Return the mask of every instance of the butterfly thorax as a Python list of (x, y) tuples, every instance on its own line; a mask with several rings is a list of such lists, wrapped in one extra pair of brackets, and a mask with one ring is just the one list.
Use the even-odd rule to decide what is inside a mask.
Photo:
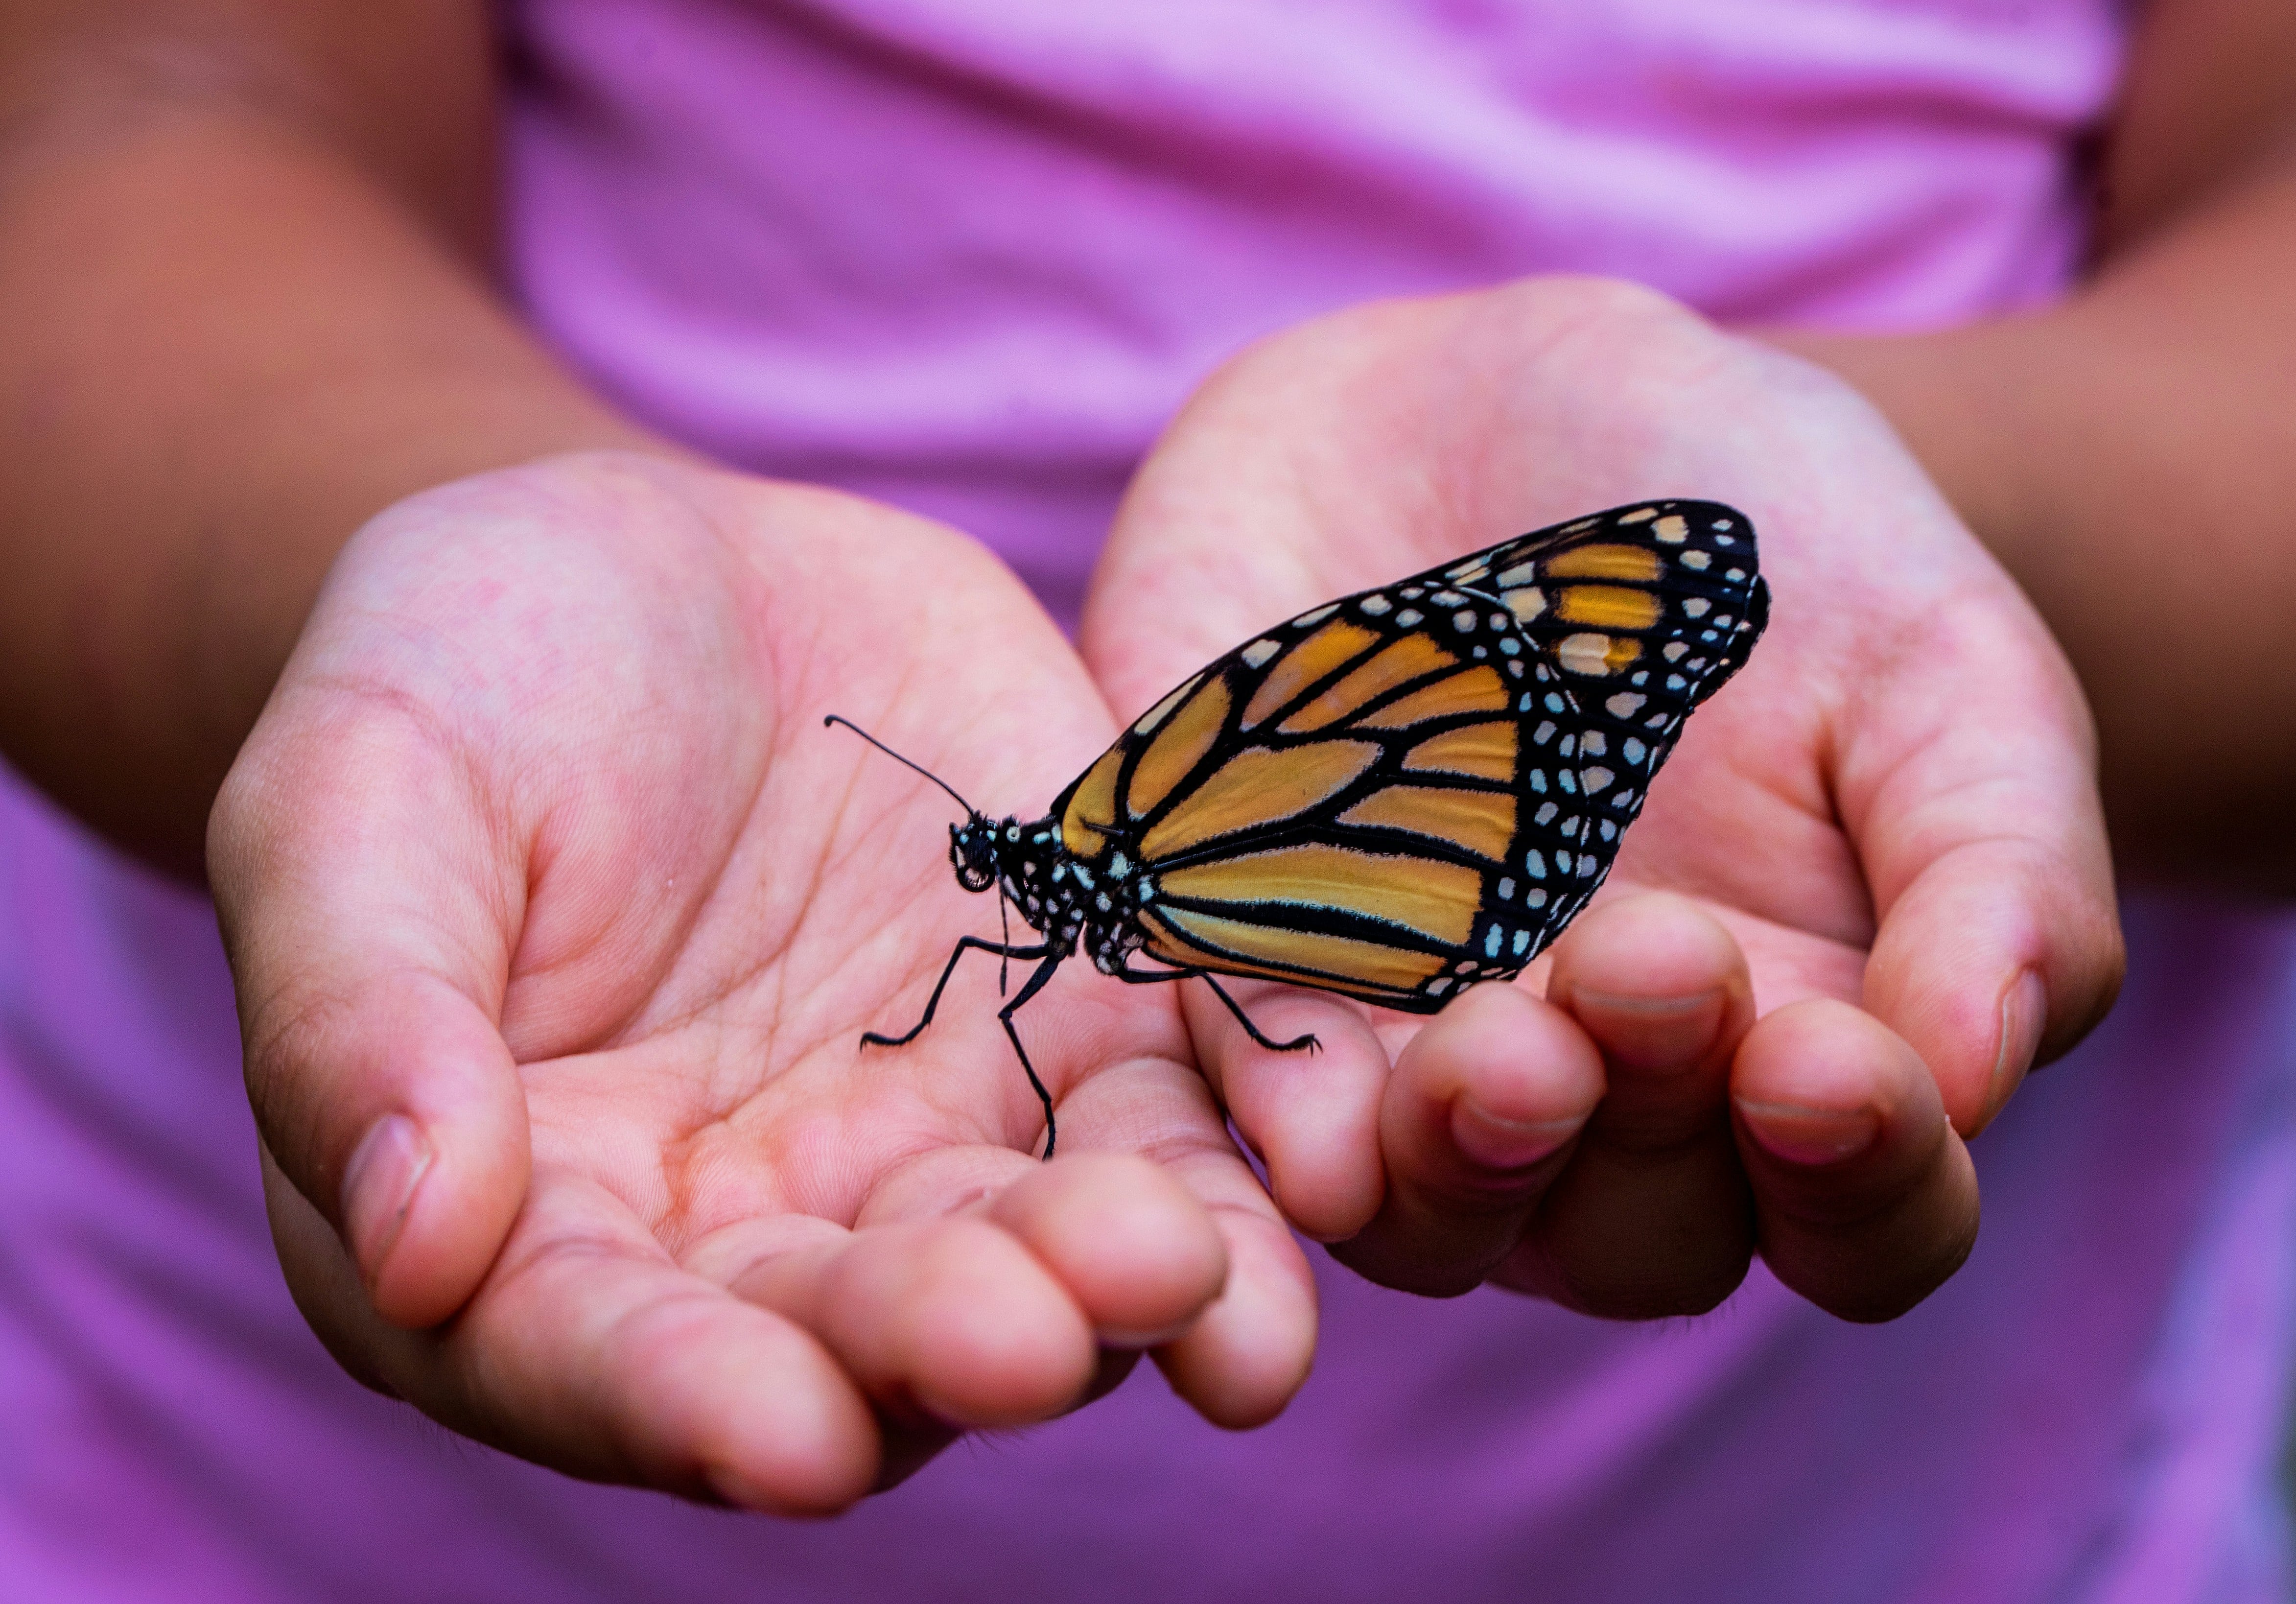
[(985, 891), (996, 884), (1029, 925), (1044, 935), (1054, 957), (1086, 950), (1103, 973), (1121, 968), (1126, 954), (1144, 944), (1136, 918), (1141, 883), (1119, 846), (1091, 864), (1080, 860), (1065, 843), (1054, 817), (1033, 820), (975, 818), (952, 829), (951, 856), (961, 884), (968, 890)]

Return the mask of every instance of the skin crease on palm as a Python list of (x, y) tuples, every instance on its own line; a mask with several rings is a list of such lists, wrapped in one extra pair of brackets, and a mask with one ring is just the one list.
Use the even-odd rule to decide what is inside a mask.
[(1201, 995), (1187, 1001), (1204, 1064), (1291, 1219), (1375, 1280), (1448, 1293), (1489, 1279), (1608, 1316), (1655, 1316), (1708, 1309), (1737, 1285), (1756, 1251), (1787, 1284), (1845, 1318), (1885, 1319), (1915, 1304), (1959, 1264), (1975, 1235), (1979, 1197), (1964, 1142), (1999, 1111), (2031, 1061), (2064, 1050), (2109, 1007), (2122, 961), (2087, 717), (2074, 679), (2022, 595), (1955, 518), (1874, 411), (1831, 376), (1753, 342), (1729, 337), (1652, 293), (1606, 283), (1546, 280), (1472, 295), (1364, 308), (1278, 336), (1230, 364), (1184, 411), (1136, 481), (1097, 572), (1082, 648), (1119, 714), (1145, 706), (1209, 655), (1300, 609), (1546, 523), (1630, 500), (1680, 494), (1734, 502), (1753, 517), (1775, 604), (1748, 669), (1692, 719), (1598, 901), (1514, 988), (1480, 987), (1429, 1024), (1299, 990), (1242, 988), (1264, 1031), (1319, 1035), (1316, 1058), (1259, 1050)]
[[(1114, 729), (1070, 647), (1004, 569), (953, 532), (860, 501), (641, 457), (589, 457), (480, 476), (402, 503), (348, 547), (215, 816), (215, 882), (237, 970), (275, 1230), (299, 1303), (348, 1369), (462, 1430), (564, 1469), (782, 1510), (832, 1509), (914, 1467), (962, 1427), (1013, 1425), (1058, 1413), (1117, 1380), (1150, 1347), (1183, 1395), (1215, 1422), (1248, 1426), (1277, 1411), (1304, 1377), (1315, 1322), (1305, 1262), (1222, 1127), (1168, 991), (1062, 985), (1031, 1007), (1023, 1028), (1062, 1104), (1062, 1160), (1037, 1163), (1042, 1116), (994, 1020), (994, 965), (971, 969), (933, 1031), (904, 1050), (861, 1052), (860, 1032), (899, 1022), (978, 909), (947, 883), (944, 794), (819, 720), (840, 710), (987, 797), (1046, 796)], [(391, 1108), (410, 1110), (424, 1139), (394, 1154), (389, 1123), (364, 1158), (419, 1180), (406, 1213), (323, 1220), (305, 1197), (335, 1197), (361, 1136)]]

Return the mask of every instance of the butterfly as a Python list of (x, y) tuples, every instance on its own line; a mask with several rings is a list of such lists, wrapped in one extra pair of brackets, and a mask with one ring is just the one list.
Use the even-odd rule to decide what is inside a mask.
[(1280, 980), (1411, 1013), (1434, 1013), (1469, 984), (1512, 978), (1557, 936), (1600, 886), (1688, 715), (1745, 662), (1768, 617), (1754, 530), (1743, 514), (1718, 502), (1669, 500), (1630, 505), (1527, 534), (1393, 583), (1314, 607), (1218, 657), (1150, 707), (1036, 819), (987, 818), (943, 781), (834, 714), (829, 717), (943, 787), (968, 814), (950, 829), (950, 862), (965, 891), (996, 890), (1041, 938), (1027, 943), (960, 938), (916, 1025), (901, 1036), (865, 1033), (865, 1045), (905, 1045), (930, 1024), (949, 979), (968, 950), (1037, 964), (997, 1016), (1046, 1115), (1046, 1158), (1058, 1139), (1051, 1097), (1029, 1061), (1013, 1019), (1069, 957), (1086, 952), (1099, 971), (1137, 984), (1202, 978), (1259, 1045), (1279, 1051), (1315, 1048), (1312, 1035), (1278, 1043), (1263, 1035), (1217, 976)]

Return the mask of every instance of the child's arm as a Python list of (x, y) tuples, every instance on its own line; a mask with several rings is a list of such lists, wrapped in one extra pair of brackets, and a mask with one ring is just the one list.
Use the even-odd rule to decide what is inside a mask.
[(143, 855), (195, 874), (209, 803), (289, 651), (334, 551), (363, 521), (408, 493), (477, 471), (572, 448), (644, 445), (646, 437), (574, 384), (519, 326), (483, 279), (491, 229), (491, 70), (482, 6), (20, 3), (0, 45), (0, 742), (15, 765), (89, 822)]
[(288, 0), (20, 0), (0, 12), (0, 748), (83, 817), (146, 855), (190, 870), (217, 787), (209, 865), (234, 967), (275, 1234), (298, 1304), (350, 1370), (465, 1431), (562, 1468), (767, 1508), (832, 1509), (917, 1463), (962, 1426), (1017, 1424), (1071, 1408), (1152, 1345), (1183, 1396), (1229, 1426), (1272, 1414), (1303, 1378), (1315, 1320), (1306, 1268), (1206, 1097), (1168, 997), (1056, 986), (1022, 1017), (1076, 1159), (1036, 1164), (1042, 1118), (995, 1019), (987, 963), (961, 976), (936, 1032), (909, 1049), (864, 1057), (857, 1036), (911, 1017), (955, 937), (984, 916), (947, 881), (945, 797), (820, 719), (843, 712), (995, 797), (1046, 797), (1113, 735), (1104, 705), (1058, 632), (1002, 567), (958, 534), (853, 498), (716, 472), (656, 444), (567, 381), (485, 282), (489, 63), (480, 4), (305, 5)]
[(2103, 788), (2119, 853), (2142, 870), (2201, 876), (2250, 892), (2296, 890), (2296, 834), (2288, 827), (2296, 776), (2296, 10), (2283, 0), (2161, 0), (2145, 21), (2104, 161), (2100, 261), (2085, 289), (2051, 310), (1919, 337), (1882, 340), (1798, 336), (1783, 342), (1841, 371), (1883, 408), (1968, 521), (2032, 595), (2079, 670), (2099, 721)]

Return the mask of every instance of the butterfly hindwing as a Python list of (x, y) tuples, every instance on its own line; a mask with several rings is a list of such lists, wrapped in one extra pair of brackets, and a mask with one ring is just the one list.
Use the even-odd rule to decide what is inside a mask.
[(1675, 501), (1631, 506), (1519, 538), (1408, 579), (1311, 610), (1215, 661), (1148, 711), (1053, 804), (1065, 845), (1092, 872), (1130, 880), (1147, 952), (1172, 966), (1289, 980), (1414, 1012), (1433, 1012), (1462, 984), (1513, 975), (1553, 939), (1597, 888), (1687, 713), (1745, 660), (1767, 607), (1751, 525), (1718, 503)]

